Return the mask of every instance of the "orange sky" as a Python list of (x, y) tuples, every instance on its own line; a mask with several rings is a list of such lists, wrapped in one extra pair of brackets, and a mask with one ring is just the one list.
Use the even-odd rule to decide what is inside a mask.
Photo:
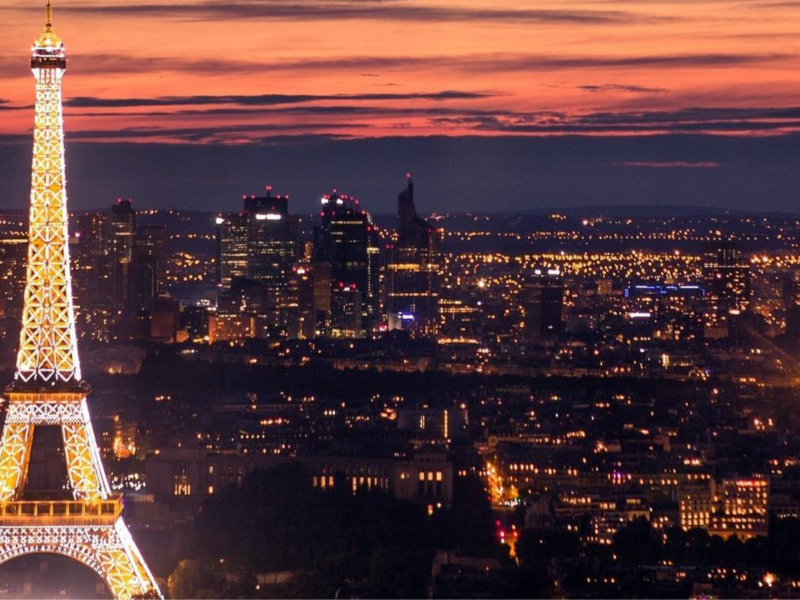
[[(480, 0), (236, 0), (225, 2), (176, 3), (164, 0), (54, 0), (54, 27), (66, 42), (69, 64), (65, 85), (69, 137), (74, 140), (111, 141), (240, 142), (280, 135), (372, 136), (431, 135), (698, 132), (764, 135), (798, 129), (800, 118), (796, 100), (800, 95), (800, 3), (776, 0), (596, 1)], [(12, 140), (30, 131), (33, 103), (33, 79), (27, 66), (30, 45), (41, 29), (44, 11), (37, 1), (2, 0), (0, 8), (0, 139)]]

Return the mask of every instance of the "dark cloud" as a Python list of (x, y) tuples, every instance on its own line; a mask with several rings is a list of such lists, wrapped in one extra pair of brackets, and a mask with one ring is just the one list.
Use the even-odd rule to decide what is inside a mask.
[(710, 161), (702, 162), (677, 161), (665, 162), (627, 161), (629, 162), (615, 163), (615, 166), (620, 166), (638, 168), (673, 169), (693, 168), (708, 169), (719, 168), (721, 165), (717, 162)]
[[(501, 53), (450, 56), (353, 56), (292, 58), (260, 62), (209, 59), (197, 60), (161, 57), (139, 58), (132, 60), (128, 57), (112, 55), (94, 55), (85, 59), (78, 55), (72, 63), (76, 74), (106, 74), (111, 70), (118, 73), (186, 72), (201, 73), (207, 76), (219, 75), (263, 73), (351, 71), (402, 72), (418, 72), (422, 70), (435, 70), (478, 72), (548, 72), (578, 70), (635, 70), (644, 68), (661, 70), (727, 68), (784, 62), (797, 59), (796, 55), (784, 53), (744, 54), (732, 53), (680, 54), (653, 56), (577, 56)], [(16, 68), (21, 71), (24, 61), (17, 61)]]
[(0, 111), (13, 111), (27, 109), (33, 108), (30, 105), (26, 106), (15, 105), (11, 105), (9, 100), (0, 98)]
[(439, 91), (441, 92), (396, 94), (391, 93), (346, 95), (291, 95), (279, 94), (215, 96), (211, 95), (158, 97), (154, 98), (114, 98), (108, 99), (93, 97), (78, 97), (67, 100), (65, 106), (76, 108), (117, 108), (171, 106), (197, 106), (220, 105), (257, 106), (272, 106), (336, 100), (349, 101), (440, 100), (470, 100), (491, 97), (491, 94), (459, 91)]
[(656, 93), (662, 93), (668, 91), (664, 88), (657, 88), (634, 85), (610, 84), (605, 84), (603, 85), (587, 85), (577, 86), (577, 89), (594, 93), (601, 92), (615, 92), (620, 91), (624, 92), (649, 94)]
[[(295, 131), (299, 133), (343, 129), (368, 129), (371, 125), (349, 122), (345, 124), (310, 122), (301, 124), (287, 124), (281, 123), (214, 126), (205, 127), (201, 126), (169, 129), (145, 128), (128, 128), (109, 130), (97, 130), (79, 131), (71, 134), (70, 138), (77, 141), (150, 140), (158, 140), (169, 139), (175, 142), (202, 143), (223, 143), (227, 141), (247, 140), (251, 143), (263, 143), (266, 138), (262, 134), (270, 134)], [(342, 133), (338, 138), (345, 138), (350, 136)]]
[(665, 21), (664, 17), (620, 10), (527, 9), (433, 5), (422, 5), (414, 2), (397, 0), (366, 1), (286, 0), (261, 0), (257, 2), (202, 2), (191, 4), (156, 4), (140, 3), (120, 4), (58, 5), (58, 12), (113, 16), (117, 17), (128, 15), (135, 17), (149, 16), (189, 21), (276, 20), (379, 20), (421, 22), (463, 22), (479, 24), (502, 22), (514, 24), (549, 23), (577, 25), (646, 23)]
[[(185, 141), (188, 132), (172, 122), (176, 116), (193, 117), (210, 136), (201, 137), (206, 141), (213, 141), (216, 135), (240, 134), (240, 138), (259, 127), (272, 128), (289, 127), (301, 132), (311, 130), (321, 118), (329, 118), (323, 125), (328, 129), (345, 129), (360, 121), (368, 122), (372, 118), (384, 119), (383, 126), (400, 127), (411, 117), (424, 119), (437, 129), (447, 128), (452, 133), (462, 134), (470, 131), (499, 134), (562, 135), (566, 134), (599, 135), (673, 133), (749, 133), (765, 135), (782, 135), (790, 131), (800, 130), (800, 107), (770, 108), (689, 108), (670, 111), (636, 111), (580, 113), (574, 114), (556, 111), (521, 112), (503, 109), (476, 109), (466, 106), (379, 106), (368, 104), (282, 104), (268, 99), (263, 107), (248, 98), (236, 106), (221, 106), (211, 103), (214, 97), (188, 98), (155, 101), (156, 107), (177, 105), (177, 111), (155, 110), (136, 113), (138, 118), (154, 118), (152, 127), (144, 131), (129, 129), (108, 132), (110, 139), (125, 139), (125, 132), (131, 132), (130, 139), (159, 137)], [(131, 115), (125, 110), (84, 111), (88, 107), (105, 107), (105, 101), (82, 100), (69, 110), (80, 110), (83, 117), (99, 116), (128, 119)], [(217, 117), (240, 117), (253, 124), (218, 127), (213, 125)], [(138, 100), (121, 100), (119, 107), (139, 107)], [(102, 139), (104, 132), (91, 132), (95, 139)], [(291, 118), (291, 125), (280, 125), (286, 116)], [(82, 139), (88, 135), (77, 131), (74, 135)]]
[(800, 107), (776, 108), (690, 108), (672, 111), (599, 112), (580, 115), (567, 115), (556, 113), (520, 113), (512, 116), (483, 114), (457, 117), (447, 116), (432, 119), (436, 124), (470, 128), (477, 131), (517, 134), (549, 134), (553, 135), (574, 134), (667, 133), (744, 133), (779, 134), (800, 129)]
[[(419, 116), (433, 118), (441, 116), (502, 116), (513, 117), (519, 114), (512, 111), (498, 110), (475, 110), (432, 106), (419, 108), (382, 106), (348, 105), (291, 105), (279, 107), (236, 107), (180, 109), (173, 111), (164, 110), (136, 111), (136, 117), (160, 117), (173, 118), (177, 116), (195, 116), (199, 117), (238, 116), (252, 118), (289, 115), (294, 116), (353, 116), (364, 118), (373, 116), (384, 117), (394, 116), (400, 118), (411, 116)], [(88, 112), (82, 109), (77, 114), (86, 117), (118, 117), (131, 118), (131, 112), (102, 110), (95, 112)], [(539, 113), (543, 115), (552, 113)]]
[[(180, 72), (216, 76), (272, 73), (352, 71), (362, 73), (418, 72), (424, 70), (462, 71), (470, 73), (481, 72), (548, 72), (588, 70), (633, 70), (719, 69), (784, 63), (797, 60), (797, 55), (789, 53), (721, 53), (636, 56), (579, 56), (513, 53), (495, 53), (430, 56), (355, 56), (284, 58), (259, 62), (224, 59), (191, 59), (175, 57), (139, 57), (133, 60), (128, 56), (109, 54), (82, 55), (71, 52), (69, 64), (72, 76), (89, 76), (133, 73)], [(30, 77), (27, 60), (0, 57), (0, 68), (11, 77)], [(637, 91), (637, 86), (620, 86), (629, 91)]]

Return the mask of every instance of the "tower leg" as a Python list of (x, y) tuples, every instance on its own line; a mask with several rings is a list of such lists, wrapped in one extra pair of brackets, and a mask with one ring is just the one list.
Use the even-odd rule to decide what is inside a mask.
[(0, 502), (8, 502), (14, 500), (18, 491), (24, 484), (27, 474), (33, 435), (33, 425), (29, 422), (11, 422), (7, 419), (3, 433), (2, 445), (0, 449)]
[(62, 422), (62, 431), (67, 467), (71, 486), (76, 500), (99, 500), (109, 497), (110, 489), (103, 470), (85, 399), (83, 399), (76, 419)]

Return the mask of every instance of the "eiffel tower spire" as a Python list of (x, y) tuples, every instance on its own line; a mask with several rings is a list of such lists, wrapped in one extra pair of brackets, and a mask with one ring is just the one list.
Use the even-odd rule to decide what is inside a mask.
[(48, 2), (46, 27), (34, 46), (31, 63), (36, 82), (35, 119), (27, 277), (23, 318), (15, 379), (17, 383), (41, 386), (80, 382), (81, 374), (77, 348), (69, 266), (68, 223), (61, 82), (66, 69), (66, 55), (63, 43), (52, 30), (52, 9)]
[[(27, 278), (16, 377), (7, 391), (8, 406), (0, 449), (0, 564), (21, 555), (45, 552), (66, 555), (95, 570), (105, 581), (116, 598), (160, 596), (160, 592), (122, 518), (122, 498), (111, 493), (96, 443), (86, 397), (90, 389), (82, 380), (78, 354), (70, 271), (61, 81), (67, 68), (64, 44), (52, 29), (52, 8), (48, 0), (45, 29), (34, 44), (31, 65), (36, 81), (35, 121), (31, 187)], [(65, 459), (73, 499), (28, 498), (24, 494), (34, 430), (38, 426), (58, 426), (62, 429)]]

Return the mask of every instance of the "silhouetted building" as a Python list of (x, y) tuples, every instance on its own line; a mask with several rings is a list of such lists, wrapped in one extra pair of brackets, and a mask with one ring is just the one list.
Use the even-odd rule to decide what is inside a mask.
[(288, 276), (297, 257), (297, 219), (288, 213), (288, 196), (273, 196), (269, 186), (265, 197), (251, 197), (245, 200), (245, 212), (248, 222), (247, 257), (247, 278), (264, 284), (270, 290), (285, 290), (288, 282)]
[[(378, 291), (379, 277), (379, 253), (377, 227), (369, 214), (360, 207), (358, 200), (335, 192), (322, 198), (322, 224), (314, 228), (314, 263), (328, 263), (331, 270), (331, 319), (330, 335), (337, 337), (362, 337), (369, 334), (377, 324), (380, 304)], [(358, 311), (359, 315), (355, 315), (353, 311)]]
[(417, 214), (414, 201), (414, 183), (409, 175), (407, 189), (398, 195), (398, 241), (387, 248), (387, 279), (386, 310), (392, 322), (426, 335), (436, 334), (438, 325), (438, 313), (440, 257), (441, 233)]
[(429, 512), (439, 506), (449, 506), (453, 499), (454, 466), (445, 453), (434, 449), (418, 451), (412, 458), (378, 458), (354, 456), (342, 457), (312, 456), (290, 459), (259, 453), (217, 453), (196, 448), (171, 449), (149, 454), (146, 461), (148, 488), (158, 502), (182, 501), (190, 505), (200, 505), (205, 498), (217, 494), (227, 486), (241, 485), (246, 475), (258, 470), (265, 470), (291, 461), (303, 464), (313, 487), (332, 490), (339, 488), (351, 491), (379, 489), (396, 498), (429, 506)]
[(521, 302), (524, 314), (522, 338), (527, 341), (532, 341), (559, 335), (562, 330), (563, 322), (562, 315), (564, 296), (564, 284), (560, 273), (555, 270), (541, 270), (537, 269), (530, 275), (526, 277), (522, 285)]
[(217, 230), (216, 240), (217, 244), (217, 284), (222, 292), (229, 290), (234, 278), (245, 278), (247, 274), (247, 256), (248, 252), (247, 239), (248, 230), (247, 223), (248, 219), (244, 213), (237, 214), (221, 215), (216, 218)]
[[(263, 317), (270, 326), (281, 325), (286, 307), (289, 280), (298, 252), (298, 218), (288, 213), (288, 196), (273, 195), (269, 186), (264, 197), (248, 196), (244, 198), (244, 213), (217, 217), (217, 253), (219, 296), (219, 303), (223, 313), (231, 314), (232, 307), (248, 305), (246, 313)], [(242, 292), (246, 288), (250, 299), (243, 304)], [(236, 280), (246, 280), (251, 283), (244, 285)]]
[(342, 286), (332, 292), (332, 305), (329, 334), (331, 337), (346, 338), (359, 338), (364, 337), (364, 330), (362, 320), (362, 293), (353, 286)]
[(186, 336), (189, 341), (208, 341), (210, 321), (211, 314), (208, 308), (203, 306), (187, 306), (181, 311), (180, 320), (180, 329), (185, 332)]
[(293, 267), (292, 272), (289, 278), (286, 309), (286, 315), (288, 334), (291, 339), (314, 339), (316, 330), (315, 289), (314, 271), (309, 265), (299, 264)]
[(327, 332), (329, 325), (331, 309), (332, 284), (331, 273), (331, 263), (324, 261), (316, 261), (312, 263), (314, 279), (314, 301), (316, 329), (320, 332)]
[(712, 339), (727, 337), (741, 315), (748, 310), (750, 303), (750, 269), (746, 258), (738, 250), (735, 242), (714, 242), (706, 245), (703, 258), (703, 271), (706, 293), (706, 304), (704, 324), (704, 337)]
[(130, 305), (135, 310), (152, 310), (154, 300), (166, 293), (166, 269), (169, 256), (167, 251), (168, 241), (167, 229), (163, 226), (138, 226), (136, 230), (133, 261), (131, 265), (131, 280)]
[(175, 342), (177, 334), (180, 328), (181, 317), (180, 304), (177, 300), (170, 298), (159, 298), (154, 301), (150, 315), (150, 338), (156, 341), (167, 343)]
[(130, 297), (130, 273), (133, 260), (136, 228), (136, 214), (132, 206), (131, 200), (119, 199), (116, 204), (112, 206), (111, 215), (110, 247), (112, 287), (112, 300), (115, 308), (127, 308)]
[(92, 307), (112, 308), (114, 299), (112, 260), (110, 238), (109, 215), (102, 213), (87, 213), (77, 218), (77, 234), (78, 241), (76, 251), (72, 256), (73, 265), (72, 274), (76, 296), (75, 302), (83, 311)]

